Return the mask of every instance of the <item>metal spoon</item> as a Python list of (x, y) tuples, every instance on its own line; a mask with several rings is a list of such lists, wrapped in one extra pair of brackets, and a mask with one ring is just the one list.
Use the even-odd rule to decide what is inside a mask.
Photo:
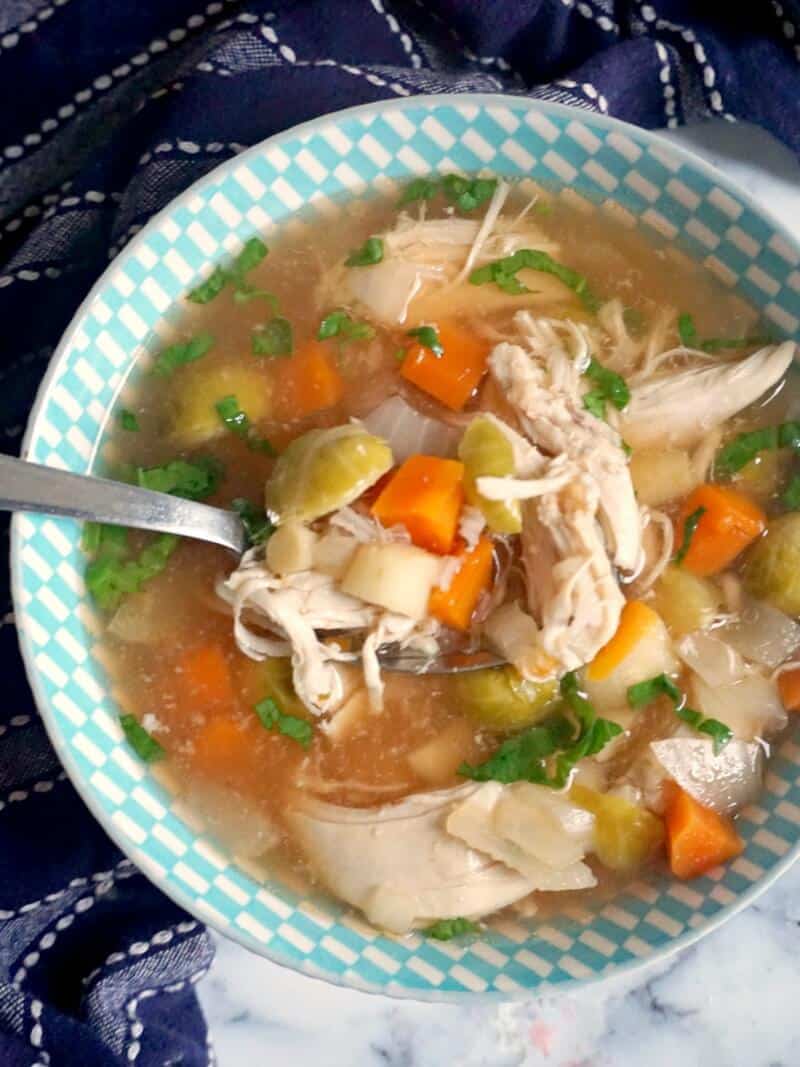
[[(36, 512), (184, 536), (220, 545), (240, 557), (247, 548), (247, 536), (240, 517), (234, 512), (116, 481), (63, 471), (0, 454), (0, 510)], [(388, 646), (379, 652), (381, 664), (386, 670), (417, 674), (452, 674), (503, 664), (502, 660), (487, 652), (465, 653), (450, 652), (428, 658)]]

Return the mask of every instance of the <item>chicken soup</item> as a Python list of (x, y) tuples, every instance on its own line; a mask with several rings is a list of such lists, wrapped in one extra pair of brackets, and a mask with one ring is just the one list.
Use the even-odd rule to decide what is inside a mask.
[(104, 619), (104, 648), (128, 739), (142, 760), (162, 760), (174, 784), (236, 856), (330, 894), (381, 928), (400, 934), (419, 928), (440, 939), (467, 933), (501, 908), (552, 911), (564, 891), (591, 893), (653, 864), (666, 864), (676, 879), (694, 878), (741, 853), (735, 816), (760, 790), (770, 743), (800, 704), (800, 420), (791, 372), (796, 346), (765, 329), (754, 310), (679, 253), (522, 183), (450, 175), (413, 181), (393, 198), (345, 204), (336, 220), (300, 219), (246, 245), (185, 296), (173, 340), (142, 361), (115, 414), (104, 457), (109, 475), (153, 489), (238, 510), (251, 544), (241, 561), (208, 544), (102, 526), (86, 527), (87, 587)]

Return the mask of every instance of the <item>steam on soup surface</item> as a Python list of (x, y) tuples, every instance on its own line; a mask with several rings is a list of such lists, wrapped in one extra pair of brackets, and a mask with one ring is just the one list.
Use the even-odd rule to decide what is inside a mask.
[[(256, 237), (187, 296), (174, 340), (141, 369), (115, 418), (107, 455), (110, 472), (146, 486), (241, 510), (254, 544), (240, 564), (208, 544), (88, 527), (88, 586), (107, 619), (105, 642), (129, 738), (143, 759), (165, 759), (181, 789), (237, 855), (307, 879), (393, 932), (425, 927), (446, 938), (506, 906), (531, 912), (562, 890), (586, 890), (665, 858), (676, 878), (692, 878), (737, 855), (742, 847), (732, 818), (760, 789), (766, 745), (800, 704), (800, 669), (791, 666), (800, 642), (800, 480), (792, 457), (800, 439), (794, 386), (785, 382), (796, 346), (768, 338), (752, 310), (677, 253), (530, 189), (494, 181), (450, 178), (415, 182), (397, 199), (345, 205), (337, 221), (296, 221), (264, 242)], [(488, 647), (510, 665), (456, 676), (389, 673), (378, 652), (388, 644), (420, 657)]]

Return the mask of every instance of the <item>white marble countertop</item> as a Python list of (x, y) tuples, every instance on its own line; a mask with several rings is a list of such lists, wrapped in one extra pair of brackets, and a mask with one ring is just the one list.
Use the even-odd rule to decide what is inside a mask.
[[(432, 1005), (391, 999), (340, 989), (280, 968), (233, 943), (219, 940), (216, 962), (199, 987), (220, 1067), (448, 1067), (667, 1067), (792, 1067), (799, 1062), (800, 1012), (797, 999), (800, 952), (800, 864), (750, 908), (692, 948), (633, 977), (607, 981), (597, 987), (509, 1004), (470, 1002), (466, 1006)], [(800, 166), (789, 152), (759, 129), (722, 123), (673, 132), (668, 136), (702, 153), (768, 206), (800, 235)]]

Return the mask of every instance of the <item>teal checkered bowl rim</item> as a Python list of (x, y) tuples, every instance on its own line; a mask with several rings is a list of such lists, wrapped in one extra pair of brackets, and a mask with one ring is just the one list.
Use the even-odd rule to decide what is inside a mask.
[[(714, 168), (659, 136), (591, 112), (515, 96), (478, 95), (410, 97), (353, 108), (294, 127), (222, 164), (171, 203), (128, 244), (87, 296), (53, 356), (31, 414), (23, 446), (24, 458), (72, 470), (89, 471), (101, 451), (106, 417), (141, 352), (154, 350), (170, 326), (172, 305), (223, 255), (235, 253), (250, 235), (268, 232), (302, 207), (325, 219), (345, 197), (366, 197), (428, 171), (487, 171), (549, 183), (579, 211), (605, 213), (667, 239), (667, 255), (702, 261), (722, 283), (743, 293), (782, 334), (800, 338), (800, 247), (780, 223)], [(652, 872), (593, 909), (573, 904), (559, 917), (538, 921), (505, 914), (491, 921), (486, 935), (463, 943), (437, 943), (416, 935), (401, 939), (380, 934), (351, 913), (321, 896), (267, 879), (225, 853), (189, 810), (127, 748), (117, 721), (114, 684), (98, 644), (98, 622), (85, 596), (77, 523), (39, 516), (15, 515), (11, 540), (12, 588), (22, 653), (35, 699), (53, 744), (80, 796), (120, 848), (173, 900), (221, 933), (275, 962), (343, 986), (425, 1000), (456, 1000), (477, 994), (511, 997), (569, 987), (632, 971), (687, 946), (744, 907), (794, 862), (800, 849), (800, 748), (790, 736), (782, 742), (770, 765), (763, 796), (740, 817), (746, 852), (727, 867), (686, 885)]]

